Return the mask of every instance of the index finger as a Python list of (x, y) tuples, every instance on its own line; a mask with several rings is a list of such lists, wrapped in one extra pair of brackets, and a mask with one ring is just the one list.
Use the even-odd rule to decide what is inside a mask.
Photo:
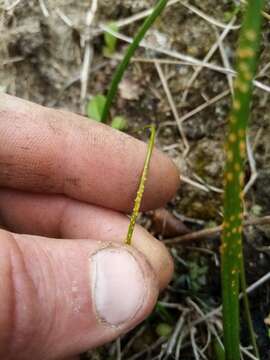
[[(118, 131), (75, 114), (47, 108), (7, 95), (0, 95), (0, 186), (36, 192), (64, 194), (72, 198), (121, 211), (131, 211), (146, 153), (146, 144)], [(152, 157), (143, 204), (144, 210), (161, 206), (173, 196), (179, 184), (179, 177), (178, 172), (172, 161), (156, 149)]]

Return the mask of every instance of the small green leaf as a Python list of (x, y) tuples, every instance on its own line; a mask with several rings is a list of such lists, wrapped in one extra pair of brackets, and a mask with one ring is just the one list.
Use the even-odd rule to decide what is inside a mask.
[(149, 170), (150, 162), (154, 146), (156, 130), (155, 125), (151, 124), (153, 125), (150, 125), (150, 138), (148, 143), (146, 157), (145, 159), (143, 168), (137, 193), (135, 200), (134, 205), (129, 224), (127, 236), (125, 240), (125, 244), (127, 245), (131, 245), (132, 237), (134, 230), (137, 218), (139, 213), (142, 200)]
[[(105, 32), (104, 35), (105, 46), (103, 48), (103, 54), (106, 56), (112, 55), (115, 51), (117, 43), (117, 38), (115, 37), (111, 34), (107, 32)], [(109, 25), (108, 23), (108, 28), (116, 32), (118, 31), (118, 26), (114, 23), (110, 23)]]
[(125, 52), (124, 58), (121, 61), (114, 72), (107, 96), (107, 100), (102, 117), (103, 122), (108, 118), (111, 106), (116, 95), (119, 84), (130, 62), (132, 57), (139, 46), (146, 33), (156, 20), (165, 8), (169, 0), (158, 0), (149, 16), (145, 20), (144, 22), (135, 35), (133, 40), (131, 44), (130, 44)]
[(127, 121), (124, 117), (120, 116), (117, 116), (113, 118), (111, 125), (112, 128), (122, 131), (126, 129), (127, 127)]
[(221, 344), (219, 340), (216, 337), (213, 342), (214, 351), (215, 355), (215, 359), (220, 360), (225, 360), (225, 353), (223, 344)]
[(164, 323), (159, 323), (156, 328), (156, 331), (157, 335), (161, 336), (162, 337), (168, 338), (172, 332), (172, 326), (168, 325), (170, 324)]
[(96, 95), (90, 100), (87, 106), (87, 114), (89, 118), (97, 121), (100, 122), (102, 121), (102, 115), (103, 111), (106, 101), (106, 97), (102, 95)]

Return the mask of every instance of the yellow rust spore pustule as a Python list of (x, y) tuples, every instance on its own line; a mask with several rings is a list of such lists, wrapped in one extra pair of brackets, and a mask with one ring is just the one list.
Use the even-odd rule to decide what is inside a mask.
[(239, 183), (242, 188), (244, 184), (244, 174), (242, 171), (239, 175)]
[(246, 145), (244, 141), (240, 141), (239, 146), (240, 155), (243, 159), (245, 157), (246, 147)]
[(252, 41), (256, 40), (257, 36), (255, 31), (251, 29), (247, 29), (249, 30), (246, 30), (245, 35), (246, 39), (250, 41)]
[(246, 47), (247, 48), (243, 48), (239, 49), (237, 54), (240, 59), (250, 58), (254, 56), (255, 54), (254, 50), (252, 48)]
[(229, 183), (230, 182), (233, 180), (233, 173), (230, 172), (226, 174), (226, 179)]
[(234, 100), (233, 104), (233, 108), (238, 111), (239, 109), (240, 111), (241, 105), (240, 103), (239, 100)]
[(231, 162), (233, 159), (233, 152), (230, 150), (228, 150), (227, 155), (229, 161)]
[(242, 61), (241, 61), (238, 66), (240, 71), (243, 73), (250, 72), (250, 68), (249, 68), (248, 64)]
[(238, 172), (241, 170), (241, 167), (239, 163), (235, 163), (234, 166), (235, 171)]
[(245, 136), (245, 130), (243, 129), (239, 129), (238, 133), (240, 138), (242, 138), (242, 140)]
[(233, 125), (236, 124), (237, 120), (235, 116), (233, 115), (231, 115), (230, 118), (231, 125), (232, 123)]
[(244, 79), (248, 81), (252, 79), (252, 74), (249, 72), (244, 72), (243, 75)]
[(247, 83), (240, 81), (242, 80), (238, 80), (235, 82), (235, 86), (238, 90), (239, 88), (239, 91), (243, 93), (247, 93), (249, 89), (249, 87)]
[(229, 133), (229, 142), (231, 143), (235, 143), (237, 139), (237, 137), (235, 133), (231, 133), (230, 135)]

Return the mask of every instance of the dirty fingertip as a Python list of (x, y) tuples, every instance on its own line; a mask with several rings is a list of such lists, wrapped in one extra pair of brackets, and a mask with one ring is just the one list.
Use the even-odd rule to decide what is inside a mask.
[(143, 228), (141, 226), (137, 225), (135, 229), (133, 240), (133, 246), (141, 252), (143, 253), (153, 269), (157, 277), (160, 290), (163, 290), (168, 284), (171, 281), (174, 269), (173, 260), (168, 250), (162, 242), (156, 239)]

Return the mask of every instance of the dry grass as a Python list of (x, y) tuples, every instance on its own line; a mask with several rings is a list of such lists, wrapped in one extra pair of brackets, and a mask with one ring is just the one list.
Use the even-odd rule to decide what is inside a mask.
[[(188, 235), (188, 246), (177, 244), (184, 238), (168, 239), (176, 266), (175, 278), (169, 287), (161, 296), (158, 307), (150, 318), (130, 334), (103, 348), (88, 354), (86, 358), (95, 359), (212, 359), (213, 339), (219, 339), (221, 332), (219, 277), (219, 224), (223, 220), (220, 208), (223, 184), (220, 179), (223, 163), (218, 156), (223, 142), (228, 108), (232, 90), (234, 50), (239, 27), (239, 17), (223, 18), (224, 11), (233, 10), (233, 1), (227, 6), (218, 1), (190, 2), (172, 0), (156, 29), (143, 43), (133, 60), (127, 75), (130, 82), (138, 84), (141, 90), (140, 100), (129, 100), (119, 97), (114, 109), (128, 118), (131, 133), (155, 120), (158, 128), (157, 145), (174, 160), (181, 171), (183, 183), (178, 195), (167, 207), (170, 211), (183, 219), (190, 229), (201, 232)], [(150, 10), (144, 6), (131, 13), (125, 5), (116, 5), (116, 11), (104, 1), (80, 1), (40, 0), (34, 4), (20, 0), (4, 0), (0, 4), (0, 90), (50, 106), (61, 107), (80, 113), (84, 113), (85, 104), (92, 95), (105, 91), (116, 63), (122, 58), (126, 43), (130, 42), (139, 22), (148, 15)], [(248, 140), (249, 162), (246, 166), (246, 192), (247, 245), (250, 239), (257, 239), (254, 248), (246, 247), (250, 279), (255, 285), (250, 288), (255, 299), (260, 297), (261, 303), (253, 302), (254, 311), (264, 317), (269, 296), (269, 225), (270, 202), (268, 207), (263, 190), (270, 189), (270, 179), (268, 175), (270, 156), (269, 138), (270, 134), (269, 77), (270, 51), (266, 24), (260, 68), (255, 82), (256, 90), (253, 112), (253, 119)], [(103, 34), (108, 20), (115, 20), (119, 27), (119, 46), (110, 59), (102, 56)], [(156, 325), (166, 322), (173, 329), (169, 337), (160, 337), (156, 330)], [(253, 359), (249, 349), (242, 347), (243, 357)], [(145, 215), (141, 220), (151, 230), (151, 219)], [(254, 219), (254, 208), (259, 212)], [(266, 336), (260, 345), (265, 346)], [(190, 242), (196, 238), (200, 243)], [(211, 221), (213, 228), (208, 230)], [(256, 262), (256, 269), (251, 265)]]

